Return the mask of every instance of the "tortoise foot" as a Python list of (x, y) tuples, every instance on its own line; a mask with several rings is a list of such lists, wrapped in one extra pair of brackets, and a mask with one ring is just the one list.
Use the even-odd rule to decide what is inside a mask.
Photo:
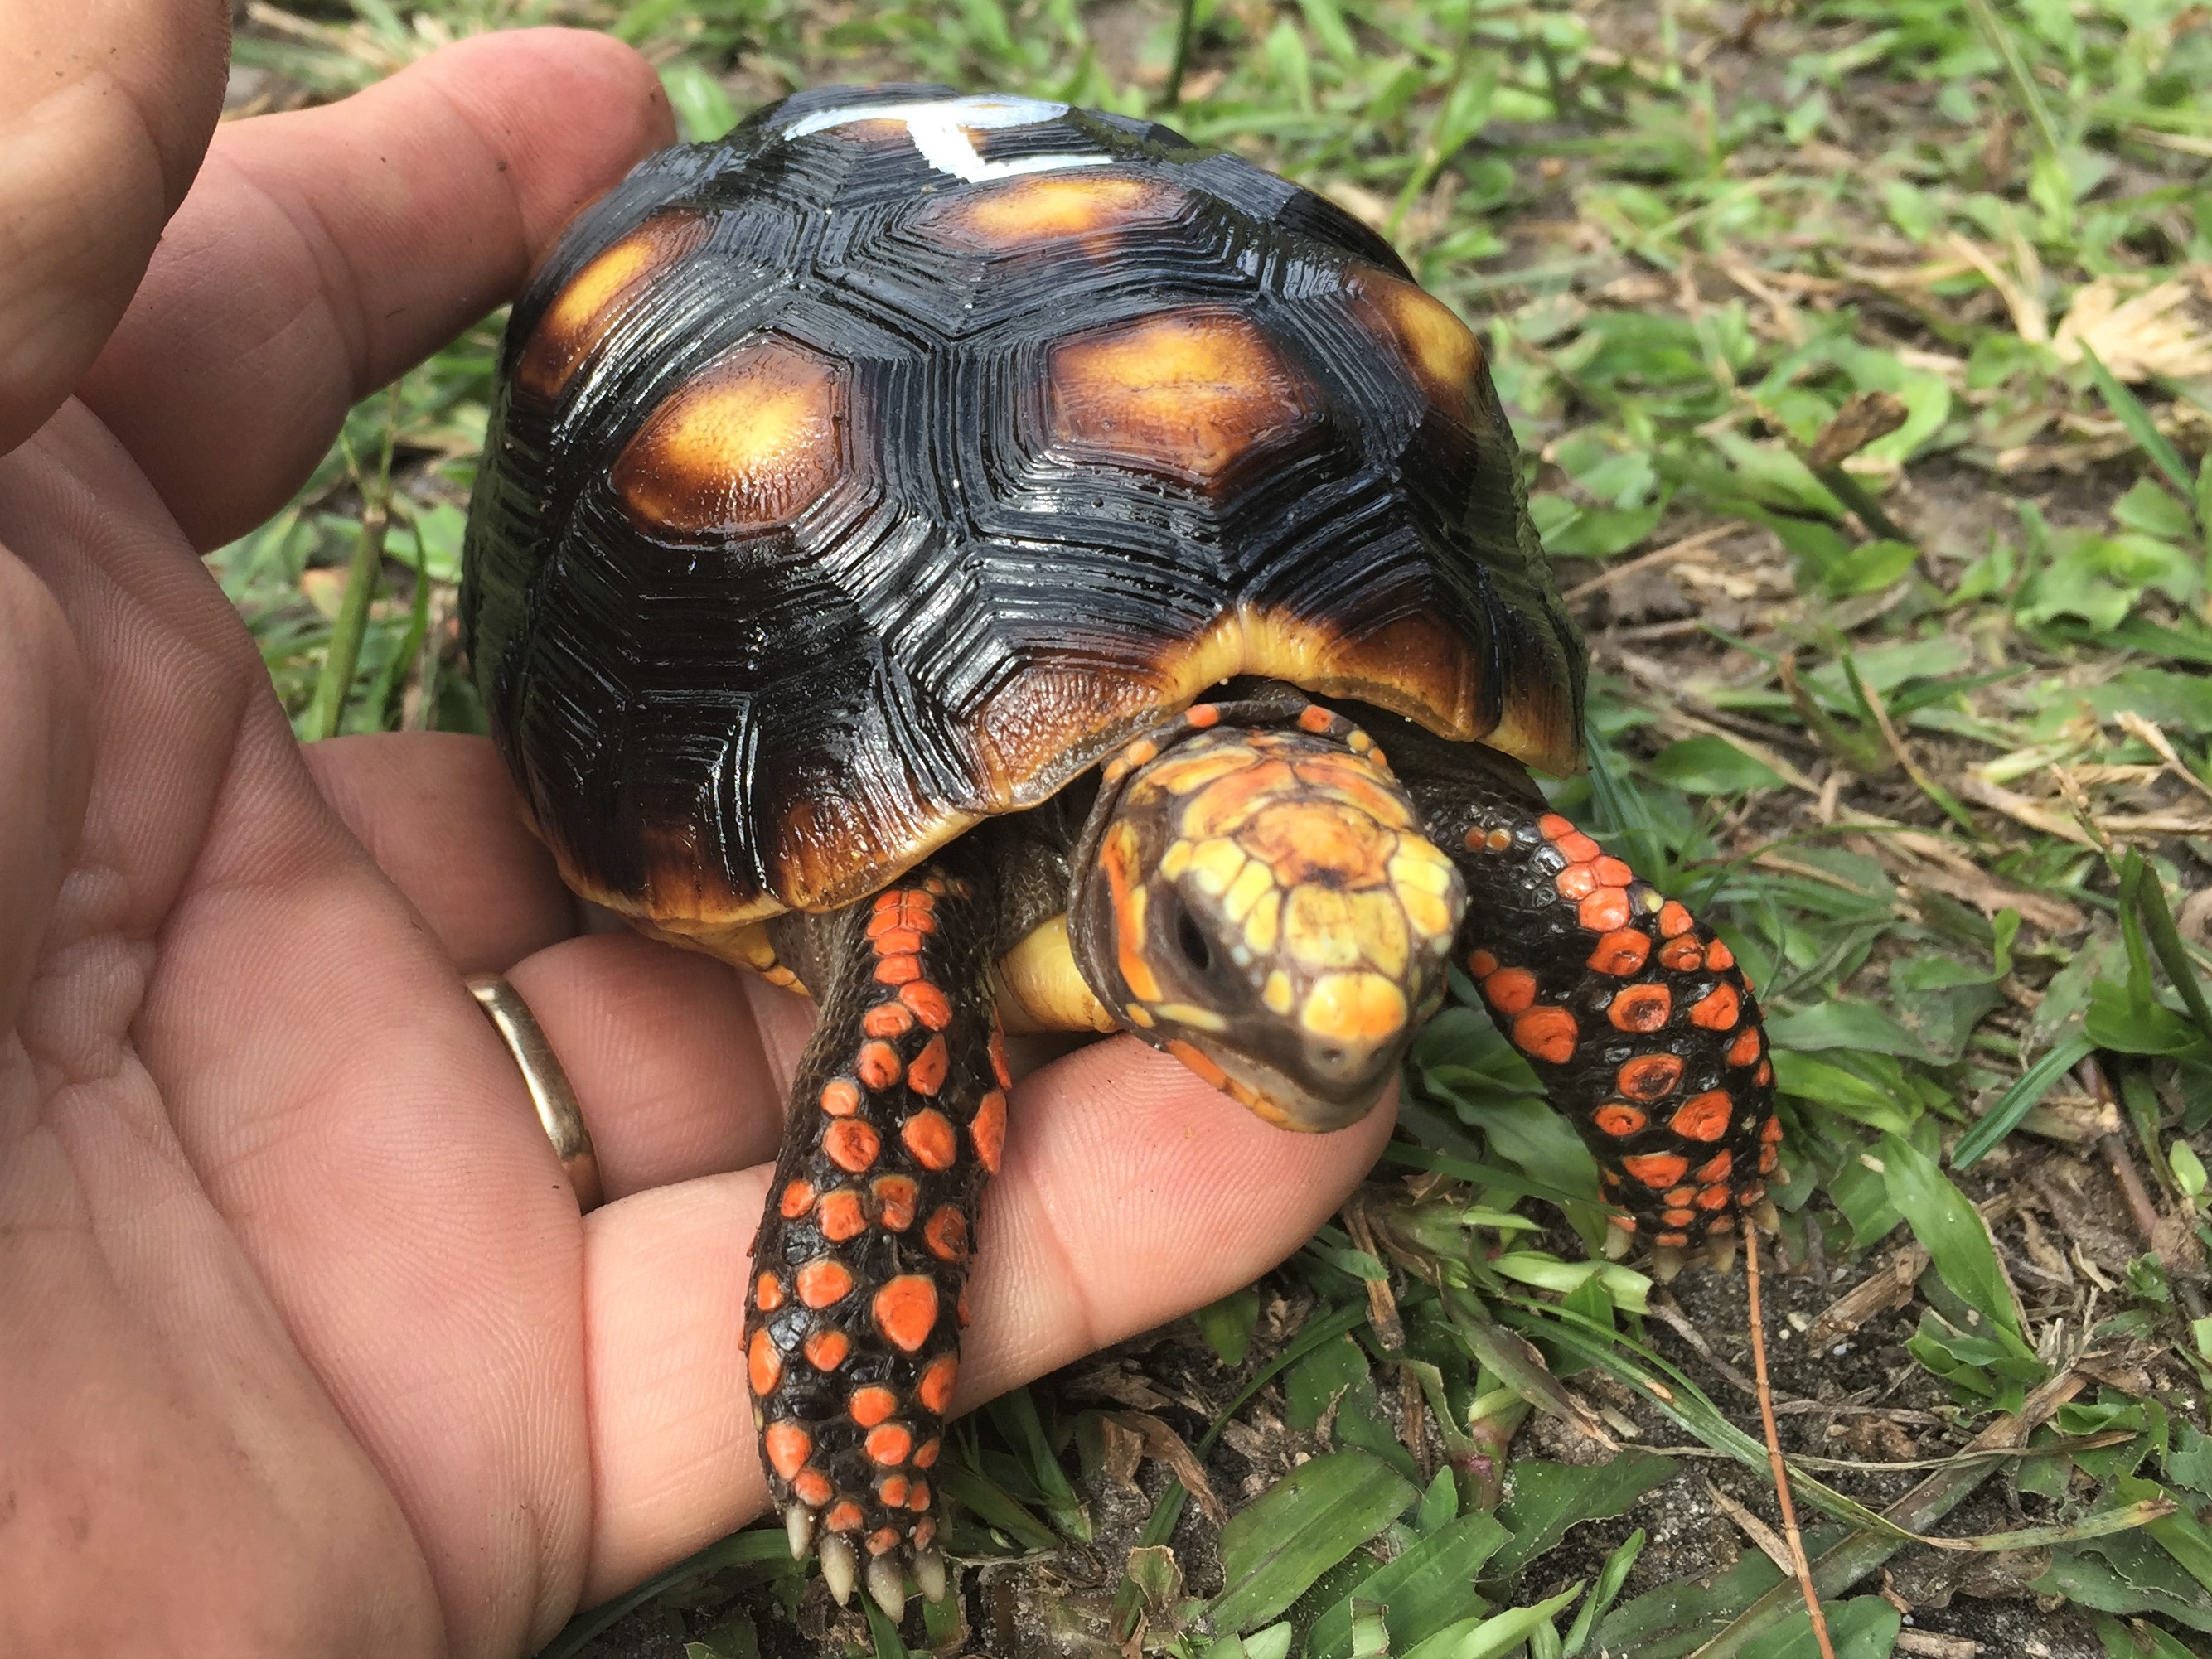
[(757, 1245), (748, 1313), (748, 1363), (765, 1469), (795, 1558), (815, 1547), (825, 1581), (842, 1605), (859, 1587), (894, 1616), (904, 1608), (908, 1571), (933, 1601), (946, 1583), (932, 1480), (952, 1402), (973, 1230), (985, 1180), (1000, 1164), (1009, 1079), (985, 988), (986, 897), (970, 882), (930, 868), (855, 908), (844, 933), (820, 1022), (799, 1069), (785, 1146)]

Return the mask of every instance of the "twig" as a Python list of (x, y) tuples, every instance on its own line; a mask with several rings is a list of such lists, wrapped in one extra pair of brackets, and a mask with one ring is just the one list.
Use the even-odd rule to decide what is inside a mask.
[(1750, 1340), (1763, 1427), (1786, 1541), (1821, 1659), (1835, 1659), (1835, 1653), (1796, 1520), (1778, 1434), (1767, 1368), (1760, 1286), (1759, 1228), (1752, 1224), (1745, 1226), (1747, 1298)]
[(1195, 0), (1181, 0), (1174, 52), (1162, 100), (1164, 107), (1172, 110), (1180, 105), (1194, 28)]
[(1647, 568), (1672, 562), (1705, 550), (1751, 526), (1732, 520), (1708, 527), (1611, 568), (1567, 590), (1561, 598), (1571, 605)]

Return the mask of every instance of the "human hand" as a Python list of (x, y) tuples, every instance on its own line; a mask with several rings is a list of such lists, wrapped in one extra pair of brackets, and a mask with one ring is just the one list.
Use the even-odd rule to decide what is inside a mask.
[[(225, 9), (218, 0), (36, 0), (18, 12), (0, 81), (0, 1652), (514, 1655), (543, 1643), (569, 1614), (749, 1519), (763, 1507), (741, 1351), (744, 1285), (804, 1010), (717, 963), (630, 937), (585, 933), (486, 744), (434, 735), (295, 744), (250, 640), (194, 556), (275, 511), (327, 447), (346, 408), (509, 295), (565, 217), (670, 131), (652, 71), (610, 40), (548, 30), (465, 43), (338, 106), (225, 126), (201, 159), (222, 87)], [(1046, 1066), (1016, 1090), (1006, 1164), (987, 1201), (959, 1403), (974, 1401), (1243, 1284), (1307, 1237), (1372, 1160), (1389, 1114), (1326, 1139), (1280, 1134), (1126, 1037)], [(581, 1220), (508, 1057), (462, 986), (475, 971), (504, 971), (534, 1006), (578, 1087), (612, 1201)]]

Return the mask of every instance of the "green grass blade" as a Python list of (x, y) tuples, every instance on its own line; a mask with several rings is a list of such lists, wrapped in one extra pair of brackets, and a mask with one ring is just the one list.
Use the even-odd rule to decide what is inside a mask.
[(390, 390), (378, 477), (373, 487), (355, 471), (362, 501), (360, 525), (348, 568), (348, 579), (330, 643), (304, 722), (305, 735), (316, 741), (336, 736), (350, 690), (370, 610), (379, 586), (388, 517), (392, 469), (402, 382), (394, 381)]
[(2139, 852), (2130, 850), (2129, 860), (2142, 866), (2141, 874), (2133, 885), (2136, 908), (2145, 936), (2198, 1028), (2212, 1039), (2212, 1012), (2179, 930), (2157, 872), (2142, 861)]
[(2003, 1093), (1987, 1113), (1958, 1142), (1951, 1157), (1954, 1169), (1968, 1169), (2008, 1134), (2056, 1084), (2094, 1050), (2089, 1039), (2078, 1034), (2049, 1050)]
[(1243, 1631), (1264, 1624), (1291, 1605), (1326, 1571), (1381, 1532), (1419, 1496), (1413, 1486), (1381, 1459), (1362, 1450), (1346, 1449), (1324, 1455), (1298, 1468), (1230, 1520), (1218, 1541), (1225, 1587), (1206, 1607), (1206, 1618), (1221, 1629)]
[(1609, 1554), (1595, 1584), (1583, 1604), (1564, 1642), (1565, 1652), (1573, 1659), (1583, 1653), (1599, 1621), (1610, 1609), (1648, 1538), (1640, 1527)]
[(2147, 409), (2130, 390), (2106, 368), (2087, 341), (2080, 343), (2082, 357), (2100, 394), (2124, 428), (2185, 501), (2193, 497), (2195, 479), (2177, 450), (2155, 425)]
[(1893, 1133), (1884, 1134), (1879, 1146), (1884, 1182), (1891, 1205), (1902, 1214), (1946, 1285), (1986, 1320), (2009, 1336), (2024, 1356), (2033, 1352), (2026, 1340), (2018, 1304), (1999, 1264), (1986, 1226), (1972, 1204), (1926, 1154)]

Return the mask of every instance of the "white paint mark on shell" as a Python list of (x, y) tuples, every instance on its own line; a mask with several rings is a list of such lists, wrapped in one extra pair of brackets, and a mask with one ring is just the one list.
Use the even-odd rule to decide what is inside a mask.
[(987, 94), (942, 100), (842, 106), (814, 112), (786, 126), (782, 135), (787, 141), (860, 121), (890, 120), (904, 124), (921, 155), (935, 169), (972, 183), (1065, 168), (1105, 165), (1115, 159), (1106, 153), (1036, 155), (997, 161), (985, 160), (975, 149), (969, 131), (1032, 126), (1060, 118), (1068, 111), (1065, 104), (1019, 97)]

